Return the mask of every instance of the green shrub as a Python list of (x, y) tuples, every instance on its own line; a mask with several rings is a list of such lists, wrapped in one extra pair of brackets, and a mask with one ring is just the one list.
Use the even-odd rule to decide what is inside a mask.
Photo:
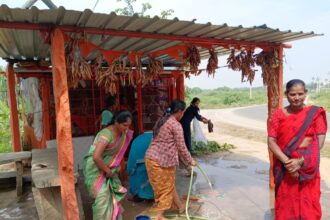
[(0, 125), (0, 153), (8, 152), (12, 151), (11, 146), (11, 140), (10, 125), (10, 121), (9, 117), (10, 110), (7, 102), (6, 81), (4, 75), (0, 75)]
[(231, 104), (236, 103), (240, 102), (240, 98), (241, 99), (239, 95), (237, 94), (232, 94), (232, 95), (225, 97), (224, 101), (222, 102), (226, 105), (233, 105)]

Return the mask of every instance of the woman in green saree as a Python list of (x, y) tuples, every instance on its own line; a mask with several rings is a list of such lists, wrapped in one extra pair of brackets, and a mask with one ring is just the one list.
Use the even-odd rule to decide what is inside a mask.
[(84, 159), (84, 163), (83, 172), (84, 170), (85, 183), (90, 194), (95, 200), (92, 208), (93, 210), (93, 220), (116, 220), (121, 219), (121, 211), (119, 206), (119, 202), (125, 195), (127, 191), (121, 184), (119, 177), (117, 175), (120, 169), (120, 163), (131, 140), (134, 132), (128, 129), (132, 121), (132, 115), (127, 110), (119, 113), (114, 118), (112, 123), (97, 134), (93, 143)]

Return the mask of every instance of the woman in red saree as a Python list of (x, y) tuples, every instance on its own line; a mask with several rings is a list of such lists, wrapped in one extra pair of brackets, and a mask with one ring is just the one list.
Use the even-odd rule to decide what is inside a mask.
[(324, 143), (327, 128), (325, 111), (321, 107), (313, 106), (305, 106), (304, 102), (307, 92), (305, 84), (302, 80), (292, 80), (287, 83), (285, 93), (290, 104), (283, 109), (279, 109), (273, 114), (268, 131), (268, 145), (270, 149), (274, 154), (275, 197), (275, 219), (278, 220), (317, 220), (321, 219), (322, 214), (320, 202), (320, 175), (319, 171), (320, 151)]

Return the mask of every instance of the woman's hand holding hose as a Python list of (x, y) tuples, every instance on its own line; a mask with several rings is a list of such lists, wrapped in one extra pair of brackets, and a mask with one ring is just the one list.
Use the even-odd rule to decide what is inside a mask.
[(191, 166), (195, 166), (193, 167), (197, 166), (197, 161), (196, 163), (195, 159), (192, 159)]

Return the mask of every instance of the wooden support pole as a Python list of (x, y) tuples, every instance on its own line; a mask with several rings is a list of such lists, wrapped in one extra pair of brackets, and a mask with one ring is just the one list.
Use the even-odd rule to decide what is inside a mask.
[(74, 166), (73, 151), (71, 127), (71, 119), (69, 102), (66, 67), (64, 45), (64, 37), (62, 31), (59, 29), (55, 29), (51, 35), (51, 56), (53, 72), (53, 85), (55, 101), (56, 117), (56, 135), (58, 154), (58, 161), (61, 191), (61, 195), (64, 219), (69, 220), (75, 220), (79, 219), (79, 214), (75, 189)]
[[(93, 119), (95, 123), (97, 121), (96, 112), (96, 108), (95, 93), (95, 80), (93, 79), (91, 80), (92, 88), (92, 95), (93, 111)], [(96, 125), (98, 124), (94, 123), (94, 133), (96, 133), (97, 132), (99, 128)]]
[(15, 91), (16, 85), (13, 64), (8, 64), (7, 67), (7, 82), (8, 94), (7, 92), (9, 106), (10, 110), (10, 117), (11, 137), (11, 142), (13, 151), (17, 152), (21, 151), (21, 145), (20, 138), (19, 125), (18, 112), (16, 94), (16, 89)]
[(137, 96), (137, 108), (138, 124), (138, 130), (139, 134), (142, 134), (144, 132), (143, 127), (143, 117), (142, 113), (143, 109), (142, 96), (142, 87), (141, 83), (139, 83), (136, 88)]
[(177, 99), (176, 83), (176, 80), (173, 78), (169, 79), (171, 80), (170, 87), (171, 100)]
[[(276, 48), (279, 57), (278, 57), (280, 61), (279, 67), (277, 68), (275, 72), (277, 76), (276, 78), (277, 80), (276, 85), (272, 85), (274, 86), (278, 89), (277, 93), (279, 93), (277, 95), (272, 92), (271, 86), (267, 86), (268, 102), (268, 115), (267, 126), (269, 126), (271, 117), (275, 111), (283, 106), (283, 47), (281, 46), (277, 48)], [(275, 184), (274, 180), (273, 167), (274, 163), (273, 158), (273, 153), (269, 150), (268, 149), (269, 153), (270, 166), (269, 171), (269, 186), (271, 189), (275, 189)]]
[(182, 75), (179, 75), (176, 81), (176, 87), (177, 95), (177, 99), (184, 101), (185, 99), (184, 93), (185, 89), (184, 84), (184, 74), (180, 74)]
[(42, 113), (43, 119), (43, 124), (44, 130), (43, 135), (44, 137), (42, 138), (43, 142), (42, 141), (41, 147), (45, 149), (46, 145), (45, 141), (50, 140), (50, 102), (49, 104), (50, 96), (50, 82), (48, 78), (42, 78), (41, 81), (42, 104), (43, 114)]

